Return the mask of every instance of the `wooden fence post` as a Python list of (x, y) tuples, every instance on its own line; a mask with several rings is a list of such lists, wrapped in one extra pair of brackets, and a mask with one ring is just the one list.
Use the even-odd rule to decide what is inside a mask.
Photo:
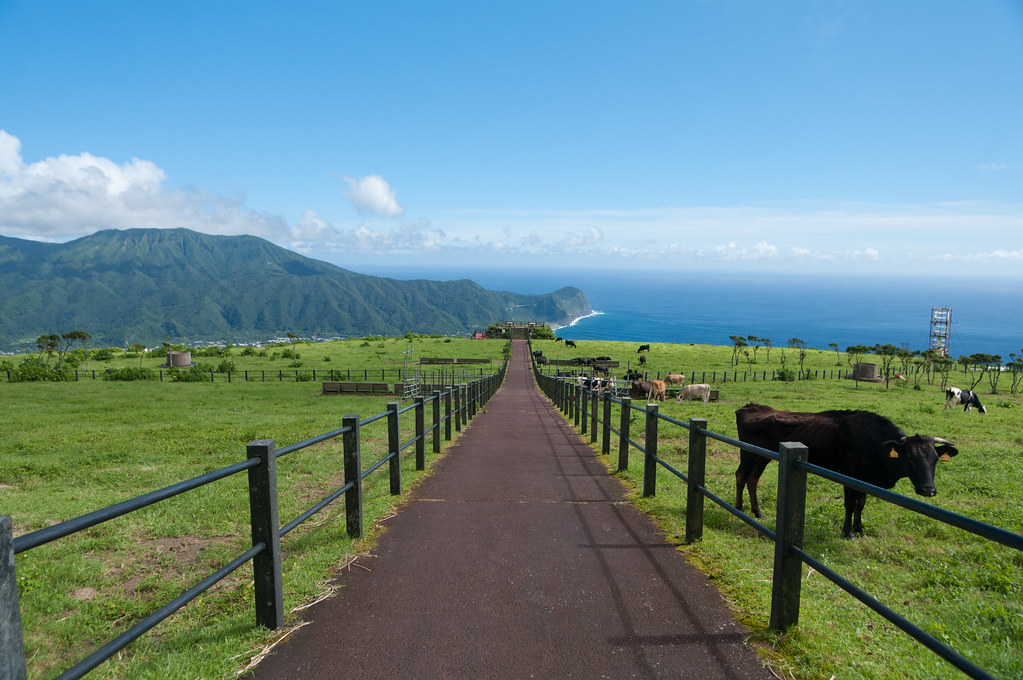
[(257, 624), (270, 629), (279, 629), (284, 621), (278, 510), (275, 444), (273, 440), (254, 440), (247, 445), (247, 459), (257, 458), (261, 461), (259, 465), (248, 470), (248, 475), (252, 545), (264, 544), (265, 548), (253, 558), (255, 611)]
[(705, 486), (706, 443), (706, 434), (707, 420), (692, 418), (689, 421), (688, 481), (686, 513), (686, 543), (691, 543), (702, 539), (704, 507), (704, 497), (699, 489)]
[(576, 425), (581, 425), (581, 434), (585, 435), (588, 431), (588, 423), (589, 419), (588, 414), (589, 408), (589, 401), (587, 397), (588, 390), (584, 387), (580, 385), (579, 390), (579, 400), (580, 408), (578, 416), (576, 420)]
[(799, 615), (802, 561), (791, 548), (802, 548), (804, 527), (807, 473), (796, 468), (795, 461), (807, 461), (808, 449), (802, 443), (782, 442), (779, 446), (779, 458), (776, 532), (770, 622), (770, 628), (776, 631), (783, 631), (797, 624)]
[(27, 671), (16, 576), (13, 543), (12, 518), (4, 514), (0, 519), (0, 678), (14, 680), (27, 680)]
[(444, 427), (445, 433), (445, 440), (449, 442), (452, 438), (452, 396), (453, 390), (450, 388), (444, 392), (445, 410), (445, 423)]
[(628, 470), (629, 458), (631, 411), (631, 397), (623, 397), (619, 433), (619, 451), (618, 472)]
[(424, 397), (418, 396), (415, 400), (415, 405), (416, 455), (416, 470), (420, 471), (425, 470), (425, 402)]
[(457, 432), (461, 432), (462, 426), (461, 417), (462, 419), (461, 410), (461, 391), (460, 386), (452, 385), (451, 389), (454, 401), (453, 410), (455, 429)]
[(387, 402), (387, 415), (388, 443), (390, 494), (400, 496), (402, 487), (402, 480), (400, 450), (399, 408), (398, 402)]
[(599, 397), (596, 391), (593, 391), (591, 395), (591, 423), (590, 434), (591, 432), (590, 442), (593, 443), (597, 441), (598, 433), (597, 434), (598, 418), (598, 409)]
[(361, 473), (361, 455), (360, 420), (357, 415), (347, 415), (342, 418), (342, 426), (350, 431), (344, 433), (342, 438), (343, 446), (344, 478), (346, 484), (353, 484), (352, 488), (345, 495), (346, 532), (350, 538), (361, 538), (363, 534), (363, 503)]
[(580, 427), (580, 415), (582, 408), (582, 387), (576, 382), (571, 389), (573, 409), (572, 410), (572, 416), (575, 427)]
[(612, 398), (607, 394), (605, 394), (603, 414), (603, 421), (602, 454), (607, 456), (610, 452), (610, 435), (611, 429), (610, 425), (612, 409)]
[(432, 403), (432, 447), (435, 454), (441, 452), (440, 429), (440, 412), (441, 392), (434, 389)]
[(468, 385), (465, 383), (460, 384), (461, 402), (461, 415), (463, 428), (468, 424)]
[(658, 404), (654, 403), (648, 403), (646, 408), (645, 431), (645, 450), (643, 496), (648, 497), (654, 496), (656, 492), (656, 463), (655, 458), (657, 454)]

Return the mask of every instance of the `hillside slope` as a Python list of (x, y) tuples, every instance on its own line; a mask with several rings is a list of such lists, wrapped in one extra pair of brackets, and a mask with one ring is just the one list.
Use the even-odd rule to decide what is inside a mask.
[(566, 288), (541, 296), (489, 291), (471, 281), (400, 280), (363, 275), (289, 251), (253, 236), (211, 236), (184, 229), (105, 230), (67, 243), (49, 244), (0, 236), (0, 346), (33, 343), (39, 335), (81, 329), (93, 334), (94, 344), (224, 341), (239, 342), (266, 339), (291, 332), (301, 336), (400, 335), (408, 332), (454, 334), (468, 332), (508, 318), (513, 307), (515, 319), (560, 323), (589, 312), (589, 303), (580, 289)]

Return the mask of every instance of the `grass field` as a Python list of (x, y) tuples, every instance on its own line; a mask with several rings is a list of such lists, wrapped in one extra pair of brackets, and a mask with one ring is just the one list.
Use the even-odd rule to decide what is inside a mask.
[[(316, 382), (127, 383), (85, 380), (75, 383), (2, 384), (0, 513), (12, 515), (18, 535), (243, 459), (246, 442), (269, 437), (282, 446), (340, 427), (341, 415), (380, 413), (391, 397), (322, 397)], [(52, 676), (244, 549), (248, 513), (243, 479), (233, 478), (18, 556), (17, 567), (31, 678)], [(998, 677), (1023, 677), (1022, 555), (871, 499), (864, 513), (865, 539), (841, 540), (842, 492), (835, 486), (813, 480), (805, 549)], [(662, 412), (681, 420), (706, 417), (710, 429), (734, 437), (734, 410), (750, 400), (790, 409), (863, 408), (886, 415), (908, 432), (937, 435), (955, 442), (961, 454), (937, 470), (938, 496), (927, 502), (1015, 532), (1023, 531), (1020, 413), (1023, 399), (1001, 383), (997, 396), (977, 385), (988, 414), (944, 411), (941, 388), (914, 379), (889, 385), (841, 380), (775, 381), (729, 379), (716, 384), (722, 399), (709, 405), (663, 403)], [(959, 674), (817, 574), (806, 572), (800, 626), (781, 637), (767, 631), (772, 546), (720, 509), (708, 506), (704, 541), (679, 548), (710, 575), (781, 672), (795, 678), (956, 678)], [(89, 677), (232, 678), (273, 635), (252, 626), (251, 569), (246, 568), (185, 608)], [(286, 608), (292, 610), (325, 594), (332, 573), (371, 541), (351, 542), (344, 534), (342, 508), (333, 508), (284, 538)], [(322, 444), (280, 460), (282, 524), (341, 483), (340, 442)], [(302, 362), (373, 370), (403, 365), (404, 338), (295, 345)], [(731, 370), (731, 348), (654, 344), (646, 368), (655, 372)], [(684, 489), (661, 471), (657, 497), (635, 500), (673, 537), (684, 533)], [(500, 357), (505, 343), (430, 339), (414, 341), (416, 356)], [(735, 450), (710, 441), (707, 487), (727, 500), (734, 498)], [(635, 343), (592, 342), (573, 352), (553, 343), (535, 343), (549, 356), (604, 355), (635, 362)], [(400, 499), (387, 496), (386, 474), (373, 477), (367, 492), (367, 515), (383, 518)], [(659, 453), (684, 469), (685, 432), (660, 431)], [(845, 355), (809, 349), (804, 367), (822, 370), (848, 369)], [(236, 370), (275, 370), (283, 358), (241, 356), (235, 347)], [(771, 465), (761, 484), (761, 504), (771, 522), (775, 465)], [(383, 421), (366, 426), (370, 449), (383, 450)], [(623, 481), (640, 489), (641, 459), (637, 454)], [(768, 363), (762, 349), (756, 371), (778, 369), (777, 347)], [(109, 365), (138, 365), (139, 358), (117, 357)], [(950, 384), (970, 386), (961, 370), (952, 374)], [(406, 455), (405, 479), (416, 478)], [(913, 494), (905, 479), (895, 491)], [(142, 357), (143, 365), (161, 363), (162, 359)]]

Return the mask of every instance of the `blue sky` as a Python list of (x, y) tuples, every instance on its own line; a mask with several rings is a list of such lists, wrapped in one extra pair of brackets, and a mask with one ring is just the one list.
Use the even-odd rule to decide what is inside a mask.
[(299, 252), (358, 271), (381, 264), (462, 266), (792, 270), (838, 272), (1023, 276), (1023, 3), (1018, 0), (872, 0), (605, 2), (213, 2), (133, 3), (0, 0), (0, 235), (61, 242), (107, 228), (184, 227), (215, 234), (254, 234)]

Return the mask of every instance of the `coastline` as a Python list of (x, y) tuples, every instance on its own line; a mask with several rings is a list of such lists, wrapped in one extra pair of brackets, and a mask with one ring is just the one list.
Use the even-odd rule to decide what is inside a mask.
[(552, 331), (557, 331), (564, 328), (568, 328), (576, 325), (580, 321), (587, 318), (604, 314), (604, 312), (591, 310), (591, 312), (585, 315), (578, 317), (574, 318), (571, 322), (565, 325), (556, 326), (552, 326)]

